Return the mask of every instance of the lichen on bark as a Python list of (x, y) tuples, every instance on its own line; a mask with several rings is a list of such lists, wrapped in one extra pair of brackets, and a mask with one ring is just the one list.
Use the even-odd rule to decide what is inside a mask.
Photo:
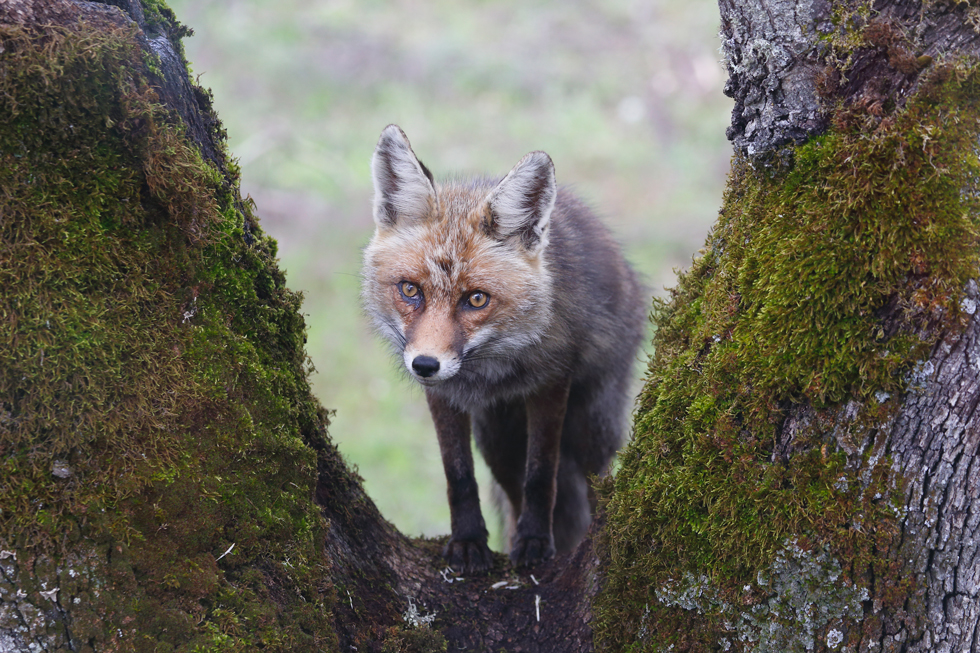
[(720, 0), (722, 19), (721, 31), (724, 62), (730, 74), (724, 92), (736, 101), (727, 135), (737, 150), (750, 156), (804, 141), (812, 134), (823, 129), (827, 125), (821, 100), (812, 80), (825, 66), (813, 33), (830, 29), (830, 3), (825, 0), (798, 2), (791, 0), (763, 0), (736, 3), (732, 0)]
[[(844, 574), (839, 562), (825, 550), (805, 551), (796, 542), (788, 541), (771, 565), (742, 587), (743, 595), (749, 598), (743, 606), (732, 605), (719, 595), (718, 588), (705, 576), (695, 577), (689, 573), (680, 580), (671, 580), (654, 591), (660, 605), (717, 616), (731, 637), (722, 636), (716, 644), (723, 650), (731, 650), (733, 646), (749, 648), (760, 653), (801, 653), (814, 650), (818, 643), (818, 635), (823, 635), (830, 648), (838, 648), (832, 643), (844, 634), (833, 625), (860, 618), (863, 613), (862, 603), (870, 598), (867, 589), (840, 581)], [(649, 633), (640, 633), (639, 640), (651, 637)], [(645, 615), (649, 618), (650, 612), (645, 607)]]

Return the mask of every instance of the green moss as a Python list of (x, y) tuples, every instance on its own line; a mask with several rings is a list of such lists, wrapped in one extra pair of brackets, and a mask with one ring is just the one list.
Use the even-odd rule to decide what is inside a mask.
[[(300, 295), (287, 290), (275, 260), (276, 243), (264, 235), (224, 173), (207, 164), (157, 102), (134, 28), (99, 29), (83, 24), (32, 32), (10, 25), (0, 27), (0, 277), (5, 290), (0, 297), (0, 540), (49, 559), (63, 572), (61, 605), (79, 604), (74, 630), (96, 649), (123, 637), (125, 650), (318, 650), (335, 648), (323, 543), (326, 525), (313, 499), (318, 464), (332, 464), (337, 454), (325, 440), (326, 413), (310, 393)], [(109, 583), (126, 591), (101, 591)]]
[(381, 653), (444, 653), (447, 649), (448, 643), (441, 632), (426, 627), (412, 628), (404, 628), (396, 626), (387, 629), (381, 649)]
[[(727, 637), (737, 647), (750, 644), (732, 639), (736, 620), (721, 605), (743, 613), (779, 594), (758, 581), (793, 541), (808, 555), (848, 561), (841, 582), (859, 588), (875, 577), (874, 598), (890, 605), (909, 587), (877, 553), (889, 550), (896, 516), (891, 498), (901, 495), (901, 480), (892, 478), (882, 452), (884, 427), (896, 409), (915, 362), (927, 356), (940, 331), (958, 327), (961, 291), (978, 266), (980, 194), (976, 144), (980, 135), (980, 70), (969, 61), (938, 64), (904, 108), (884, 117), (838, 110), (832, 131), (796, 148), (793, 167), (755, 168), (748, 161), (736, 159), (719, 220), (703, 251), (666, 300), (655, 303), (656, 345), (635, 423), (635, 438), (623, 455), (620, 473), (602, 489), (607, 522), (599, 543), (608, 567), (607, 583), (596, 604), (598, 643), (615, 650), (711, 650)], [(686, 606), (662, 597), (683, 595), (692, 585), (683, 578), (705, 578), (712, 588), (712, 605)], [(821, 627), (844, 623), (850, 613), (847, 601), (837, 601), (834, 613)], [(815, 605), (831, 605), (829, 591), (815, 594)], [(800, 416), (792, 426), (785, 421), (790, 407)], [(786, 640), (771, 650), (797, 650)]]
[[(165, 0), (141, 0), (141, 4), (148, 27), (152, 29), (164, 29), (170, 34), (176, 38), (181, 38), (189, 35), (193, 32), (188, 28), (180, 24), (173, 11), (167, 4)], [(181, 48), (181, 56), (183, 56), (183, 52)]]

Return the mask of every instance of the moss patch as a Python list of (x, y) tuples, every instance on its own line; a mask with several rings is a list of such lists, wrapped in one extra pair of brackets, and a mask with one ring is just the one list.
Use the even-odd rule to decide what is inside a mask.
[[(619, 474), (603, 488), (607, 525), (599, 542), (609, 572), (596, 606), (598, 644), (616, 650), (713, 650), (727, 637), (736, 651), (751, 644), (731, 638), (736, 626), (719, 610), (689, 609), (656, 593), (679, 588), (686, 576), (710, 580), (717, 603), (748, 610), (773, 593), (757, 581), (793, 541), (803, 551), (847, 561), (841, 582), (859, 587), (876, 578), (873, 599), (888, 602), (903, 594), (903, 582), (877, 554), (889, 548), (896, 518), (889, 497), (899, 480), (889, 478), (880, 432), (896, 408), (914, 363), (927, 355), (940, 330), (958, 327), (960, 292), (977, 270), (980, 175), (976, 147), (980, 133), (980, 71), (971, 61), (936, 65), (913, 99), (889, 116), (840, 110), (830, 132), (797, 148), (793, 167), (756, 168), (736, 159), (720, 217), (704, 249), (668, 299), (655, 304), (656, 344), (635, 425), (635, 438), (624, 453)], [(791, 425), (785, 419), (790, 407), (803, 417)]]
[[(323, 543), (326, 525), (313, 499), (319, 461), (338, 458), (325, 439), (326, 414), (309, 392), (300, 296), (286, 289), (275, 261), (276, 243), (261, 232), (228, 173), (207, 165), (158, 103), (133, 26), (108, 29), (80, 23), (36, 32), (9, 25), (0, 27), (0, 247), (0, 352), (0, 541), (22, 552), (19, 572), (30, 592), (44, 590), (45, 564), (64, 578), (60, 600), (79, 645), (158, 651), (317, 650), (335, 648)], [(164, 3), (152, 3), (158, 16), (169, 17)], [(104, 591), (107, 583), (127, 591)], [(30, 587), (30, 573), (43, 585)]]
[(381, 648), (381, 653), (445, 653), (448, 643), (443, 635), (438, 630), (432, 630), (427, 627), (409, 627), (393, 626), (386, 631), (386, 635)]

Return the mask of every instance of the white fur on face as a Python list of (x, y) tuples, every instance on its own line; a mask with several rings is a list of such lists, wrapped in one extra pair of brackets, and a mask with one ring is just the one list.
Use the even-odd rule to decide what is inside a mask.
[[(449, 352), (429, 352), (420, 350), (411, 343), (403, 351), (403, 360), (406, 368), (412, 377), (424, 385), (434, 385), (454, 377), (460, 369), (461, 363), (460, 358)], [(429, 356), (439, 361), (439, 371), (428, 377), (420, 377), (412, 367), (412, 363), (417, 356)]]
[(374, 191), (373, 214), (377, 227), (390, 227), (400, 220), (417, 220), (427, 215), (436, 199), (435, 190), (414, 153), (405, 133), (397, 125), (389, 125), (382, 132), (371, 162)]
[(528, 154), (519, 162), (487, 197), (497, 226), (503, 235), (519, 235), (530, 254), (537, 254), (547, 246), (550, 221), (557, 195), (554, 166), (550, 157), (544, 152), (536, 151)]

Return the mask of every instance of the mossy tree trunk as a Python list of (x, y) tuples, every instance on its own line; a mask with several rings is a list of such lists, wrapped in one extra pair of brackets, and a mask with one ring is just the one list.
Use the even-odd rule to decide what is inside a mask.
[(636, 420), (636, 434), (615, 480), (606, 489), (607, 526), (600, 539), (607, 581), (597, 601), (599, 641), (613, 650), (736, 651), (980, 651), (980, 459), (980, 295), (976, 282), (980, 257), (980, 9), (975, 2), (913, 1), (720, 0), (724, 49), (730, 75), (726, 91), (736, 102), (728, 135), (737, 150), (720, 218), (701, 253), (669, 298), (656, 306), (656, 349)]
[[(207, 92), (190, 81), (180, 42), (187, 32), (161, 0), (5, 0), (0, 3), (0, 408), (0, 651), (436, 651), (445, 649), (578, 650), (591, 647), (581, 570), (595, 563), (587, 548), (570, 562), (537, 568), (535, 578), (510, 572), (502, 556), (491, 576), (464, 580), (443, 569), (440, 541), (409, 541), (384, 520), (327, 437), (327, 414), (310, 392), (300, 296), (286, 288), (275, 258), (277, 244), (261, 231), (250, 201), (239, 194), (237, 171)], [(506, 577), (508, 589), (491, 586)]]
[(207, 92), (190, 82), (179, 39), (187, 33), (161, 1), (8, 0), (0, 4), (0, 390), (0, 651), (337, 651), (346, 635), (333, 610), (338, 596), (358, 607), (342, 588), (377, 585), (373, 596), (353, 594), (380, 629), (396, 622), (403, 607), (390, 565), (405, 540), (381, 518), (326, 437), (327, 415), (310, 393), (299, 295), (286, 289), (275, 259), (275, 242), (261, 232), (248, 201), (239, 196), (237, 174)]

